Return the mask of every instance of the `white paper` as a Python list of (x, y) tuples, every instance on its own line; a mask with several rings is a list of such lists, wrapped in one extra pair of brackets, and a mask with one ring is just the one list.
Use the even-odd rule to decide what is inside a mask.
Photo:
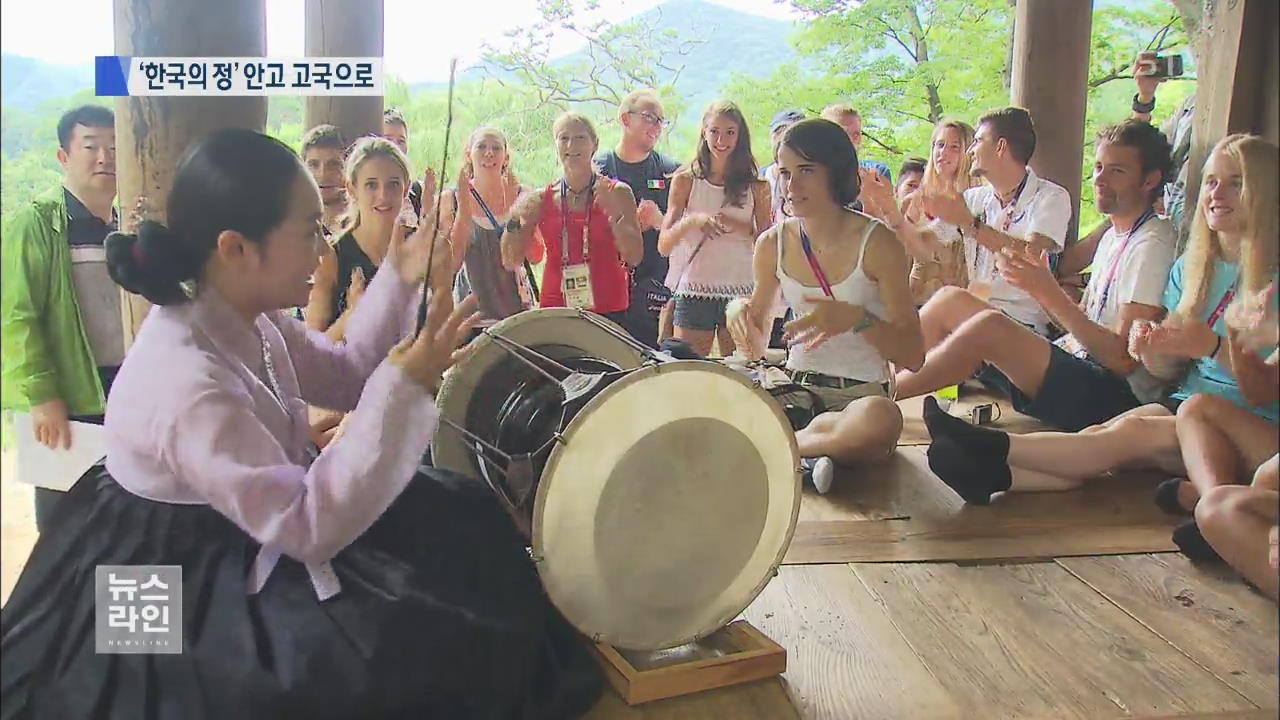
[(82, 475), (105, 457), (105, 441), (104, 428), (100, 425), (71, 421), (71, 449), (49, 449), (35, 439), (33, 421), (29, 413), (15, 411), (12, 415), (16, 480), (39, 487), (65, 492), (71, 488)]

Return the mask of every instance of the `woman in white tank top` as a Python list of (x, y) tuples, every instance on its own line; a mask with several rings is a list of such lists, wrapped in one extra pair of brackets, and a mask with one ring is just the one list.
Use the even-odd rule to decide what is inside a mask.
[(750, 133), (740, 109), (731, 102), (722, 101), (711, 104), (704, 114), (696, 156), (689, 166), (678, 171), (672, 178), (669, 207), (658, 241), (659, 252), (671, 258), (667, 282), (673, 291), (675, 336), (703, 356), (709, 355), (717, 336), (721, 353), (728, 356), (734, 349), (725, 318), (726, 305), (732, 298), (751, 295), (754, 284), (752, 261), (756, 237), (769, 225), (769, 185), (760, 179), (750, 149)]
[(763, 355), (772, 299), (779, 290), (798, 318), (785, 326), (791, 349), (787, 365), (794, 381), (821, 399), (825, 410), (796, 432), (799, 450), (820, 493), (830, 488), (836, 464), (852, 465), (884, 457), (894, 450), (902, 428), (902, 414), (889, 396), (890, 364), (918, 368), (924, 360), (923, 339), (908, 283), (910, 261), (890, 230), (866, 215), (843, 209), (859, 197), (857, 153), (840, 126), (819, 118), (798, 123), (786, 132), (779, 153), (779, 177), (786, 205), (792, 215), (762, 235), (753, 259), (755, 286), (750, 302), (729, 323), (744, 352), (757, 359)]

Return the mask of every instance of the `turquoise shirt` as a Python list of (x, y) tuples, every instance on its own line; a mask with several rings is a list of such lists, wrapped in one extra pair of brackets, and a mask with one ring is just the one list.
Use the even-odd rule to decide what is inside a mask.
[[(1200, 358), (1194, 361), (1186, 378), (1171, 395), (1174, 399), (1185, 400), (1194, 394), (1205, 393), (1222, 396), (1242, 408), (1249, 410), (1271, 422), (1280, 421), (1280, 403), (1263, 408), (1251, 406), (1244, 398), (1233, 375), (1211, 358)], [(1237, 265), (1215, 260), (1210, 285), (1201, 318), (1206, 323), (1219, 307), (1227, 293), (1235, 287), (1241, 271)], [(1170, 311), (1175, 310), (1182, 296), (1185, 255), (1178, 259), (1173, 267), (1164, 295), (1163, 304)], [(1226, 341), (1227, 327), (1223, 311), (1212, 325), (1212, 330)], [(1271, 354), (1269, 349), (1264, 355)]]

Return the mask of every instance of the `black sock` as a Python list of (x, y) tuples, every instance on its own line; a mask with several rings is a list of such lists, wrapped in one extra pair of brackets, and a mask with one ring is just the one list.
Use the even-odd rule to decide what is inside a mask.
[(935, 397), (931, 395), (925, 397), (923, 405), (923, 418), (932, 438), (949, 437), (956, 441), (959, 445), (977, 455), (999, 454), (1002, 461), (1007, 460), (1009, 441), (1007, 433), (994, 429), (976, 426), (963, 419), (951, 415), (940, 407)]
[(1007, 490), (1011, 485), (1011, 472), (1007, 462), (1008, 449), (1007, 436), (1003, 453), (988, 453), (965, 447), (955, 438), (947, 435), (935, 435), (927, 453), (929, 468), (969, 504), (989, 505), (991, 494)]
[(1204, 537), (1193, 518), (1177, 526), (1172, 533), (1172, 539), (1183, 554), (1193, 561), (1202, 562), (1221, 562), (1222, 558)]

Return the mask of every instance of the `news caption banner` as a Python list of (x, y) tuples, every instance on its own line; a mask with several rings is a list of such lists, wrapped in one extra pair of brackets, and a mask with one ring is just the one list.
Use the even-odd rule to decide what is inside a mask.
[(101, 97), (179, 96), (333, 95), (378, 96), (384, 93), (382, 57), (312, 57), (290, 58), (238, 57), (169, 57), (97, 56), (95, 60), (95, 93)]

